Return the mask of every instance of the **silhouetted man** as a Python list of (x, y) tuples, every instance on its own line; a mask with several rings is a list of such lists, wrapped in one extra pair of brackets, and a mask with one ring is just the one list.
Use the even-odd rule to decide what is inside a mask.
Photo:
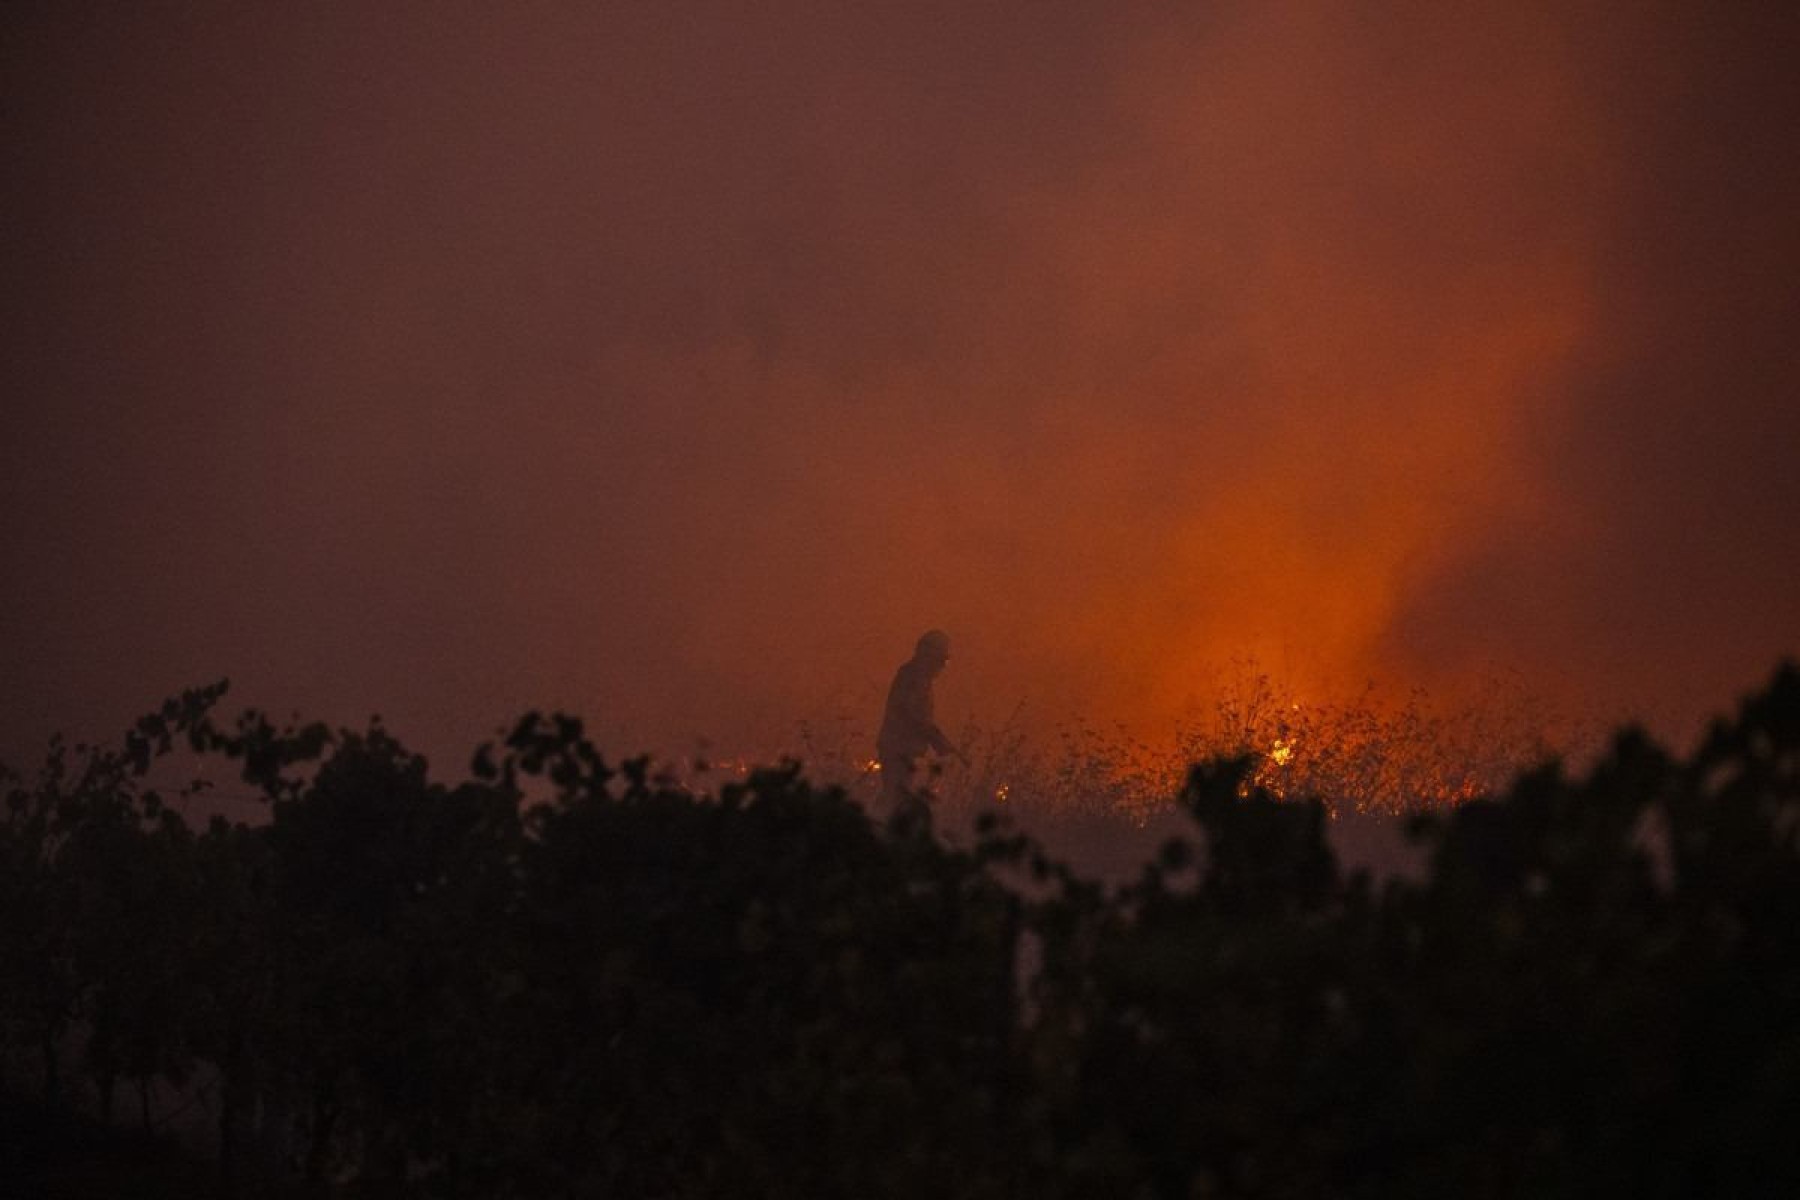
[(935, 723), (932, 685), (949, 661), (949, 638), (942, 630), (932, 630), (919, 637), (913, 656), (898, 668), (889, 691), (877, 746), (881, 766), (883, 807), (891, 818), (929, 821), (929, 814), (913, 780), (923, 757), (928, 754), (963, 756)]

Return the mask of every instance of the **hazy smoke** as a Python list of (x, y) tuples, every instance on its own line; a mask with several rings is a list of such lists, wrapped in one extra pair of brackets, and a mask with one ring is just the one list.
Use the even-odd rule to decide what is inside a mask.
[(625, 743), (778, 738), (800, 718), (866, 712), (920, 629), (941, 624), (958, 638), (942, 704), (989, 718), (1075, 709), (1153, 720), (1205, 695), (1209, 669), (1246, 653), (1320, 691), (1379, 677), (1453, 690), (1483, 671), (1517, 671), (1546, 695), (1692, 716), (1755, 681), (1798, 629), (1793, 320), (1800, 180), (1784, 142), (1795, 110), (1792, 19), (1648, 12), (1364, 10), (1356, 6), (903, 6), (835, 15), (696, 4), (463, 11), (311, 7), (254, 22), (183, 12), (19, 22), (6, 39), (6, 111), (25, 135), (8, 177), (7, 393), (3, 547), (17, 583), (2, 652), (11, 727), (128, 711), (163, 690), (230, 672), (243, 699), (349, 720), (378, 707), (402, 733), (459, 747), (524, 703), (579, 708)]

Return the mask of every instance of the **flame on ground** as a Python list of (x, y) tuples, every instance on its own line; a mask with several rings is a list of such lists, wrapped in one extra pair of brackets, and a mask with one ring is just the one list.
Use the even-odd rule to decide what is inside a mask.
[[(1415, 691), (1396, 701), (1371, 689), (1350, 702), (1296, 701), (1259, 673), (1219, 690), (1211, 707), (1148, 738), (1121, 723), (1108, 727), (1074, 723), (1027, 731), (1009, 723), (996, 729), (970, 722), (957, 731), (968, 760), (934, 760), (923, 785), (938, 805), (974, 813), (1000, 805), (1021, 811), (1104, 813), (1141, 823), (1171, 808), (1194, 764), (1224, 759), (1248, 759), (1240, 794), (1262, 793), (1283, 802), (1317, 797), (1334, 817), (1354, 813), (1408, 813), (1452, 807), (1505, 789), (1518, 774), (1554, 756), (1577, 760), (1600, 745), (1601, 729), (1559, 719), (1534, 699), (1499, 685), (1469, 701), (1446, 706)], [(835, 741), (807, 740), (802, 766), (814, 783), (838, 786), (865, 806), (876, 802), (883, 764), (867, 752), (874, 735), (851, 717), (842, 717)], [(781, 762), (782, 756), (712, 756), (682, 778), (699, 793), (747, 773), (754, 762)]]

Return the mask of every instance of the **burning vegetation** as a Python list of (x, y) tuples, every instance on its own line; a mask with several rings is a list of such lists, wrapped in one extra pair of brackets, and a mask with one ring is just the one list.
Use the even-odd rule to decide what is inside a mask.
[[(1550, 710), (1517, 685), (1496, 677), (1462, 702), (1442, 702), (1417, 687), (1398, 697), (1371, 685), (1348, 701), (1309, 701), (1251, 663), (1239, 663), (1208, 708), (1194, 710), (1153, 735), (1123, 723), (1065, 722), (1040, 730), (1022, 719), (1024, 705), (998, 726), (968, 720), (956, 733), (968, 761), (944, 760), (925, 776), (934, 806), (952, 826), (967, 826), (989, 808), (1052, 817), (1114, 818), (1140, 825), (1170, 810), (1194, 764), (1229, 759), (1249, 762), (1242, 786), (1283, 801), (1320, 800), (1330, 818), (1359, 814), (1396, 816), (1442, 810), (1503, 791), (1518, 774), (1550, 760), (1584, 761), (1599, 745), (1598, 729)], [(832, 722), (801, 724), (794, 755), (811, 777), (835, 784), (867, 806), (879, 793), (882, 764), (866, 752), (873, 736), (858, 719), (845, 715)], [(683, 775), (697, 787), (746, 772), (750, 759), (692, 759)]]

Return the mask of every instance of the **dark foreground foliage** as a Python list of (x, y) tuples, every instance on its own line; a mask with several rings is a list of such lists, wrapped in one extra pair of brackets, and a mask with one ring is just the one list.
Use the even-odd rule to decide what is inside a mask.
[[(1419, 880), (1344, 876), (1326, 845), (1321, 805), (1275, 801), (1250, 784), (1247, 761), (1199, 766), (1183, 794), (1194, 839), (1169, 843), (1132, 886), (1108, 891), (997, 826), (971, 851), (876, 827), (845, 797), (777, 768), (705, 797), (652, 777), (646, 763), (606, 764), (572, 719), (529, 716), (452, 787), (385, 733), (273, 727), (253, 713), (223, 732), (208, 717), (223, 688), (190, 693), (140, 722), (118, 750), (53, 750), (36, 779), (12, 781), (0, 827), (0, 1057), (12, 1082), (0, 1170), (29, 1193), (116, 1158), (177, 1179), (194, 1165), (147, 1142), (122, 1150), (70, 1114), (154, 1130), (174, 1088), (199, 1097), (214, 1126), (207, 1176), (218, 1193), (457, 1196), (1630, 1196), (1795, 1195), (1800, 1177), (1800, 672), (1789, 665), (1684, 762), (1628, 731), (1584, 778), (1544, 767), (1499, 796), (1417, 822), (1431, 865)], [(191, 830), (145, 783), (174, 744), (229, 757), (268, 800), (268, 821)]]

